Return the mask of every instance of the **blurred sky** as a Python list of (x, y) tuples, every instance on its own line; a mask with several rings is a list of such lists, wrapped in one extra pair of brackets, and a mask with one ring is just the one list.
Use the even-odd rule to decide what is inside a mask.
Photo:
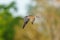
[(0, 0), (0, 4), (8, 5), (9, 4), (13, 1), (16, 1), (17, 9), (18, 7), (18, 12), (16, 14), (16, 11), (15, 13), (13, 9), (9, 10), (14, 13), (12, 14), (15, 16), (26, 16), (27, 11), (27, 7), (26, 6), (30, 4), (31, 4), (31, 0)]
[[(36, 4), (36, 2), (32, 2), (32, 0), (0, 0), (0, 4), (4, 4), (7, 5), (11, 3), (12, 1), (16, 1), (17, 9), (18, 7), (18, 12), (16, 13), (13, 9), (9, 10), (13, 13), (14, 16), (26, 16), (27, 14), (28, 9), (27, 11), (27, 5), (31, 5), (29, 4), (34, 5)], [(49, 0), (49, 2), (52, 6), (53, 3), (55, 6), (60, 6), (60, 1), (59, 4), (55, 1), (57, 0), (53, 1), (55, 0)]]

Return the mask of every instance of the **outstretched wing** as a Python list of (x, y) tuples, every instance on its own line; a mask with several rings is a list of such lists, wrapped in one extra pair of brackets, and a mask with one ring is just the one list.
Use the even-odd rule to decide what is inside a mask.
[(23, 29), (24, 29), (26, 25), (29, 21), (29, 19), (30, 18), (26, 17), (24, 19)]

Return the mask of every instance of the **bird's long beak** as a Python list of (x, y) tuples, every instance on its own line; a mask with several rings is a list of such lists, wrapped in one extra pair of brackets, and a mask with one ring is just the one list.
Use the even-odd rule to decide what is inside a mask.
[(38, 18), (40, 18), (40, 16), (35, 16)]

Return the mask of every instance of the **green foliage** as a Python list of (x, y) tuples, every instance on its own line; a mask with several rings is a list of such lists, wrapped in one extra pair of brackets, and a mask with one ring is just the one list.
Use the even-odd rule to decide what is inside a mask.
[(16, 10), (15, 3), (16, 2), (13, 2), (7, 6), (5, 5), (0, 5), (0, 10), (4, 9), (3, 10), (2, 14), (0, 11), (0, 40), (13, 40), (14, 34), (15, 33), (14, 29), (14, 25), (20, 24), (19, 23), (19, 21), (23, 18), (19, 17), (13, 18), (13, 17), (9, 10), (12, 8), (15, 10)]
[(13, 2), (10, 3), (12, 4), (6, 5), (0, 5), (0, 10), (3, 9), (4, 9), (5, 12), (9, 12), (9, 11), (12, 7), (16, 12), (17, 10), (14, 0)]

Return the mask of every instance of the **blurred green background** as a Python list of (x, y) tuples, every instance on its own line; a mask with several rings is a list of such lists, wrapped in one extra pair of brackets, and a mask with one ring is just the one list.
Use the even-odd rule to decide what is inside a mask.
[[(13, 11), (17, 11), (17, 8), (15, 6), (15, 2), (11, 2), (10, 4), (6, 6), (7, 5), (0, 4), (0, 40), (13, 40), (13, 38), (15, 34), (14, 26), (17, 25), (20, 27), (21, 25), (22, 27), (21, 23), (22, 25), (21, 20), (23, 20), (23, 18), (19, 16), (15, 17), (14, 18), (12, 14), (9, 10), (12, 8), (15, 10)], [(20, 24), (19, 22), (20, 20)]]
[[(25, 28), (26, 29), (22, 29), (22, 26), (24, 22), (23, 17), (24, 16), (19, 15), (21, 16), (14, 17), (12, 14), (14, 13), (10, 12), (11, 7), (13, 10), (14, 8), (14, 12), (17, 12), (18, 10), (16, 6), (16, 2), (14, 1), (7, 5), (0, 4), (0, 40), (60, 40), (60, 30), (59, 32), (60, 28), (60, 7), (58, 7), (60, 6), (56, 7), (53, 5), (47, 4), (49, 3), (45, 0), (32, 0), (32, 4), (34, 2), (38, 3), (35, 5), (36, 4), (32, 5), (26, 5), (28, 11), (26, 15), (37, 15), (42, 16), (40, 20), (39, 18), (40, 21), (43, 17), (44, 19), (44, 21), (43, 22), (39, 22), (39, 24), (36, 23), (33, 25), (29, 22)], [(42, 32), (41, 30), (42, 28)], [(4, 1), (5, 1), (6, 0), (4, 0)], [(58, 1), (57, 0), (57, 2), (58, 2)], [(40, 6), (40, 4), (41, 4), (41, 5)], [(41, 15), (41, 13), (42, 13), (42, 14)]]

